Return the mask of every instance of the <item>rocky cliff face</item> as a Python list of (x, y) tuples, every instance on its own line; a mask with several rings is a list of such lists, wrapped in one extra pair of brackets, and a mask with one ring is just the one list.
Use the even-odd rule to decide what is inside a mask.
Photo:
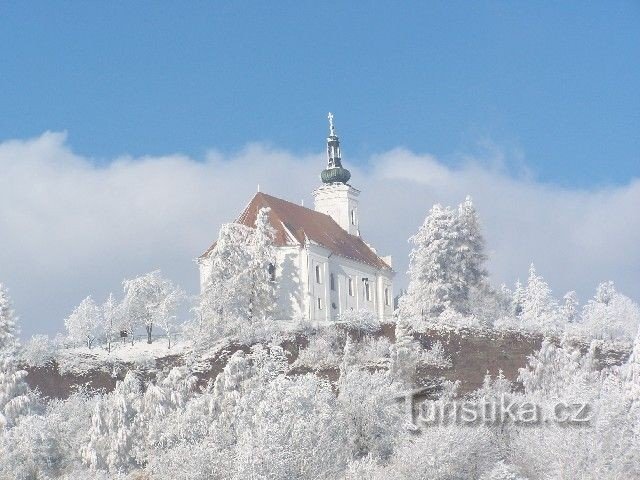
[[(519, 369), (526, 366), (528, 357), (540, 348), (543, 336), (519, 332), (435, 327), (414, 335), (424, 348), (429, 348), (436, 342), (440, 342), (451, 361), (451, 367), (428, 367), (421, 370), (420, 374), (424, 383), (440, 379), (460, 382), (459, 394), (464, 394), (480, 387), (487, 372), (494, 376), (501, 370), (508, 380), (516, 381)], [(134, 365), (124, 363), (110, 371), (96, 369), (81, 373), (61, 372), (56, 363), (52, 362), (45, 366), (37, 367), (25, 366), (28, 372), (27, 381), (31, 388), (36, 389), (44, 396), (50, 398), (66, 398), (77, 388), (84, 386), (91, 390), (111, 391), (115, 385)], [(251, 348), (247, 345), (231, 344), (222, 349), (205, 362), (201, 362), (195, 372), (201, 386), (205, 386), (210, 379), (214, 379), (224, 367), (229, 356), (239, 348), (248, 353)], [(601, 365), (618, 365), (626, 361), (631, 351), (625, 346), (610, 346), (597, 349), (597, 357)], [(156, 359), (155, 368), (138, 369), (142, 376), (152, 381), (159, 371), (184, 364), (184, 357), (174, 355)], [(304, 348), (309, 340), (303, 336), (297, 336), (283, 344), (292, 364), (297, 358), (300, 348)], [(333, 380), (338, 378), (338, 368), (325, 368), (316, 373)], [(385, 336), (394, 341), (394, 325), (386, 325), (375, 336)], [(589, 345), (578, 344), (579, 348), (586, 351)], [(304, 373), (305, 369), (291, 373)]]

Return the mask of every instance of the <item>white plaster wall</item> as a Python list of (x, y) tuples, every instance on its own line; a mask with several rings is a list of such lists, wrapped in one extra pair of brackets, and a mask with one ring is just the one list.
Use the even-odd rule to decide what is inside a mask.
[[(353, 235), (359, 235), (358, 196), (360, 192), (352, 187), (342, 184), (332, 184), (319, 187), (313, 192), (314, 200), (314, 210), (324, 213), (332, 217), (341, 228)], [(351, 221), (351, 211), (355, 211), (355, 226)]]
[[(276, 248), (276, 277), (278, 298), (274, 318), (286, 320), (302, 315), (312, 321), (335, 321), (341, 313), (351, 309), (356, 310), (365, 309), (374, 313), (382, 320), (390, 318), (393, 312), (393, 272), (385, 271), (342, 257), (334, 255), (327, 249), (318, 245), (307, 245), (306, 247), (290, 246)], [(199, 262), (201, 290), (204, 288), (211, 273), (211, 261), (202, 258)], [(371, 300), (366, 300), (363, 278), (368, 278), (371, 290)], [(385, 305), (384, 288), (389, 288), (390, 305)], [(316, 282), (315, 269), (316, 265), (320, 268), (321, 282)], [(353, 282), (353, 295), (349, 295), (348, 288), (349, 277)], [(330, 276), (333, 272), (335, 288), (331, 291)], [(318, 307), (318, 298), (321, 298), (321, 308)]]

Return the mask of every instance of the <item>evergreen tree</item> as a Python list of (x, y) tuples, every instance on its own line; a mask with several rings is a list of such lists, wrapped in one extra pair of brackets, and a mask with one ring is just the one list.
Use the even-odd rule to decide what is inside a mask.
[(562, 314), (568, 323), (572, 323), (576, 321), (578, 313), (578, 304), (577, 295), (575, 291), (569, 291), (563, 296), (564, 303), (561, 310)]
[(410, 238), (410, 243), (414, 245), (409, 258), (409, 283), (407, 293), (400, 298), (400, 315), (407, 317), (435, 317), (451, 306), (460, 296), (462, 289), (459, 271), (454, 264), (457, 252), (457, 219), (455, 213), (452, 209), (437, 204), (433, 206), (417, 234)]
[(460, 297), (456, 303), (455, 309), (462, 313), (469, 313), (473, 307), (469, 303), (471, 289), (485, 290), (488, 274), (484, 266), (487, 259), (484, 249), (485, 243), (481, 231), (478, 217), (470, 196), (467, 196), (464, 202), (459, 205), (457, 223), (457, 243), (455, 264), (459, 270), (461, 285)]
[(18, 368), (16, 358), (11, 356), (0, 356), (0, 433), (4, 428), (13, 426), (19, 417), (27, 413), (33, 404), (32, 398), (25, 380), (27, 372)]
[(407, 294), (400, 298), (399, 314), (404, 316), (428, 318), (436, 318), (447, 309), (465, 316), (471, 314), (476, 306), (486, 314), (486, 306), (497, 302), (495, 298), (485, 299), (486, 296), (495, 296), (495, 292), (487, 284), (487, 270), (483, 267), (487, 257), (484, 252), (484, 240), (480, 230), (478, 217), (470, 197), (455, 210), (435, 204), (417, 234), (410, 238), (413, 248), (410, 254), (409, 283)]
[(0, 358), (4, 355), (15, 355), (18, 341), (18, 334), (17, 321), (7, 289), (0, 282)]
[(557, 318), (555, 317), (556, 305), (548, 285), (541, 276), (536, 273), (535, 267), (532, 262), (530, 267), (528, 280), (522, 302), (521, 320), (526, 327), (544, 328), (553, 327), (557, 324)]
[(516, 282), (514, 291), (513, 292), (512, 309), (512, 313), (515, 317), (519, 317), (522, 314), (525, 295), (525, 290), (522, 284), (519, 279)]

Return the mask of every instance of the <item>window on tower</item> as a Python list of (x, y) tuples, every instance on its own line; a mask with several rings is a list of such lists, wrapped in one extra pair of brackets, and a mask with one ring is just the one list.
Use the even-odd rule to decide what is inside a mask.
[(352, 209), (351, 212), (351, 224), (355, 226), (356, 224), (356, 213), (355, 209)]
[(330, 289), (333, 291), (335, 291), (335, 281), (334, 274), (332, 273), (330, 273)]
[(352, 277), (351, 279), (350, 277), (348, 280), (348, 292), (349, 296), (354, 296), (353, 281)]
[(322, 283), (321, 270), (319, 265), (316, 265), (315, 267), (315, 271), (316, 283), (320, 284)]

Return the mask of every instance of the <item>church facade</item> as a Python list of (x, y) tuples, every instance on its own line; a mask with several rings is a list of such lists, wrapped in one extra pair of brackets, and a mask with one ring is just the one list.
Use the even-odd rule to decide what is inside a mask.
[[(327, 140), (327, 168), (321, 172), (322, 184), (312, 192), (314, 199), (314, 210), (258, 191), (235, 222), (253, 227), (259, 210), (264, 207), (269, 207), (269, 222), (275, 231), (276, 261), (274, 276), (277, 287), (278, 304), (273, 316), (279, 319), (304, 318), (313, 321), (336, 321), (341, 313), (351, 310), (367, 310), (377, 315), (381, 321), (393, 314), (393, 271), (390, 257), (380, 257), (374, 248), (364, 242), (360, 235), (359, 222), (359, 191), (349, 184), (351, 173), (342, 166), (339, 138), (336, 133), (332, 115), (328, 114), (330, 131)], [(215, 243), (198, 259), (201, 289), (205, 288), (211, 273), (211, 256)]]

